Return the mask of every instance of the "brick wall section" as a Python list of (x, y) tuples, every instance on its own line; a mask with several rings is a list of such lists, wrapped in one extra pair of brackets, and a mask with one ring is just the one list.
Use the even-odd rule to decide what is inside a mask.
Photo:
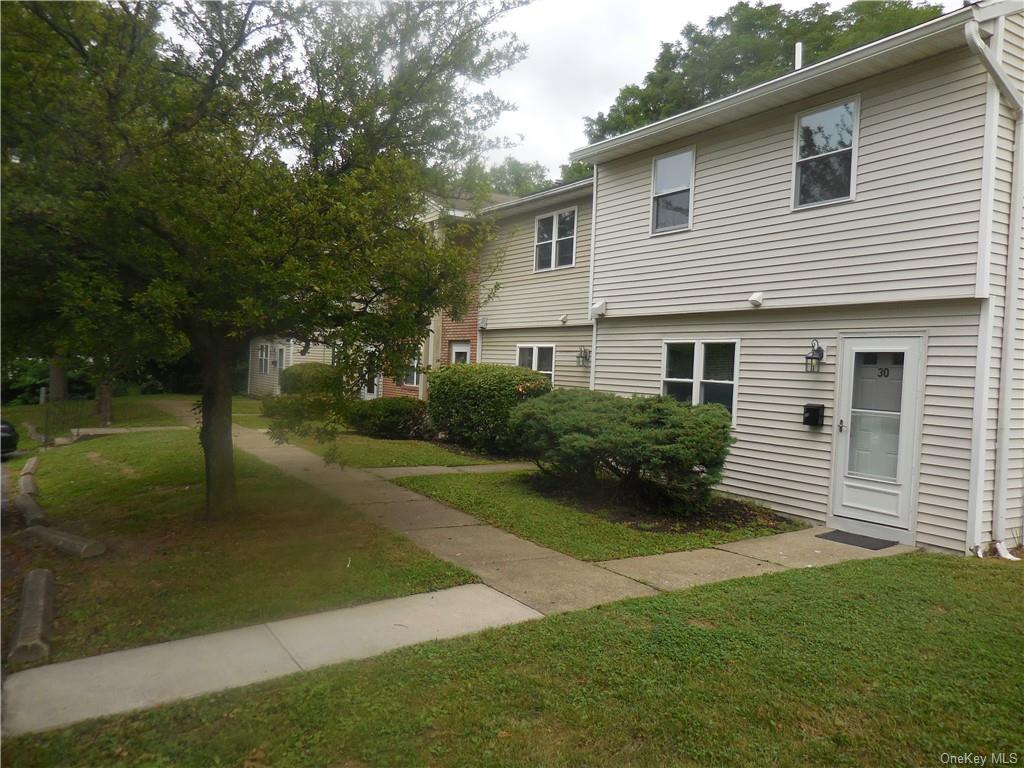
[(394, 378), (385, 378), (381, 388), (383, 397), (406, 397), (419, 398), (420, 391), (418, 386), (407, 386), (396, 382)]
[[(468, 342), (470, 346), (470, 362), (477, 362), (478, 323), (479, 319), (478, 293), (471, 298), (471, 307), (459, 321), (452, 320), (446, 313), (442, 315), (441, 330), (440, 363), (445, 364), (451, 362), (451, 342)], [(477, 276), (475, 274), (470, 278), (474, 285), (478, 284)]]

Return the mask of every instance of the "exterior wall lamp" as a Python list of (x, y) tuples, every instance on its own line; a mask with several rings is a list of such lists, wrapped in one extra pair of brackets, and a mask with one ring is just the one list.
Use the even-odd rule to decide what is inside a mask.
[(576, 355), (575, 359), (577, 367), (589, 367), (591, 360), (591, 350), (583, 346), (580, 346)]
[(819, 343), (817, 339), (812, 339), (810, 351), (804, 356), (805, 362), (805, 371), (811, 373), (818, 372), (825, 355), (825, 350)]

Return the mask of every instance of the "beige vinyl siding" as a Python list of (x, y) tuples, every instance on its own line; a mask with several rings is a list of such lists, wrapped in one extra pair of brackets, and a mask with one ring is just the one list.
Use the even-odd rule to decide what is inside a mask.
[[(541, 327), (559, 324), (561, 315), (568, 315), (568, 325), (589, 325), (588, 308), (591, 233), (592, 192), (589, 186), (574, 196), (553, 201), (547, 206), (504, 217), (496, 222), (496, 237), (485, 249), (481, 257), (481, 296), (485, 301), (479, 312), (481, 318), (487, 318), (488, 329), (519, 327)], [(573, 267), (534, 272), (535, 217), (572, 207), (577, 207), (575, 254), (575, 263)], [(485, 300), (497, 286), (493, 299)]]
[[(248, 392), (254, 396), (269, 396), (277, 393), (278, 379), (278, 369), (273, 365), (279, 340), (271, 338), (258, 338), (250, 341)], [(259, 364), (259, 348), (262, 344), (268, 346), (268, 363), (267, 374), (260, 373)]]
[[(314, 362), (330, 364), (332, 360), (331, 347), (312, 343), (306, 355), (301, 355), (304, 344), (288, 339), (264, 337), (251, 340), (249, 351), (248, 393), (255, 396), (267, 396), (279, 394), (279, 371), (276, 365), (279, 349), (284, 348), (284, 369), (299, 364)], [(264, 344), (269, 347), (268, 372), (264, 374), (259, 373), (259, 346)]]
[[(594, 299), (608, 301), (608, 317), (742, 309), (751, 292), (764, 291), (766, 308), (975, 296), (986, 88), (985, 72), (964, 48), (719, 129), (599, 166)], [(860, 94), (860, 122), (857, 142), (856, 201), (792, 210), (795, 115), (802, 110)], [(695, 145), (692, 231), (650, 236), (651, 162), (656, 154)]]
[(587, 388), (589, 384), (590, 368), (576, 365), (576, 358), (580, 345), (590, 350), (592, 339), (592, 325), (587, 326), (493, 330), (482, 332), (481, 362), (508, 365), (517, 365), (517, 345), (538, 345), (553, 344), (555, 348), (554, 385), (558, 387)]
[[(622, 393), (660, 394), (662, 387), (662, 342), (675, 338), (740, 339), (735, 443), (727, 463), (723, 490), (761, 500), (776, 509), (824, 523), (829, 506), (837, 344), (840, 332), (925, 332), (925, 377), (917, 515), (917, 544), (963, 552), (966, 532), (978, 311), (978, 301), (917, 302), (910, 305), (874, 305), (798, 310), (777, 310), (601, 320), (598, 324), (595, 388)], [(820, 372), (805, 373), (803, 356), (814, 337), (828, 350)], [(823, 403), (827, 408), (824, 428), (802, 426), (802, 410), (804, 403)]]

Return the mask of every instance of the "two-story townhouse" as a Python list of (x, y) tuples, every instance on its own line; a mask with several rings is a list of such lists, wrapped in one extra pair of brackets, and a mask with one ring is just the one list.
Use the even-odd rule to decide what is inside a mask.
[[(571, 159), (594, 164), (593, 254), (588, 266), (594, 345), (589, 386), (624, 394), (668, 394), (690, 403), (720, 402), (732, 412), (735, 439), (722, 489), (764, 501), (778, 510), (854, 533), (963, 553), (1021, 537), (1024, 477), (1021, 257), (1022, 195), (1021, 87), (1024, 76), (1024, 25), (1019, 1), (973, 4), (901, 33), (640, 129), (576, 150)], [(488, 329), (560, 314), (531, 283), (505, 310), (488, 310)], [(524, 283), (544, 277), (522, 273)], [(497, 357), (513, 354), (506, 343)]]
[(529, 367), (547, 375), (557, 387), (589, 387), (593, 325), (588, 314), (593, 198), (592, 180), (584, 180), (485, 208), (480, 214), (493, 220), (495, 233), (480, 257), (480, 307), (478, 314), (477, 361)]

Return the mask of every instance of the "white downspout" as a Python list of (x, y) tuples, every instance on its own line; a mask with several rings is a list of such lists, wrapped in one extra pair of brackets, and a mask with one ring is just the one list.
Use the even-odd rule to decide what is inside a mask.
[(1013, 110), (1014, 128), (1014, 143), (1010, 203), (1010, 230), (1008, 246), (1001, 346), (992, 521), (992, 535), (998, 555), (1006, 559), (1019, 560), (1010, 554), (1005, 544), (1006, 510), (1012, 424), (1013, 375), (1016, 362), (1016, 324), (1019, 311), (1020, 285), (1021, 232), (1024, 227), (1024, 118), (1024, 101), (1013, 83), (982, 39), (978, 22), (972, 19), (965, 24), (965, 36), (968, 47), (974, 52), (993, 79), (998, 89)]

